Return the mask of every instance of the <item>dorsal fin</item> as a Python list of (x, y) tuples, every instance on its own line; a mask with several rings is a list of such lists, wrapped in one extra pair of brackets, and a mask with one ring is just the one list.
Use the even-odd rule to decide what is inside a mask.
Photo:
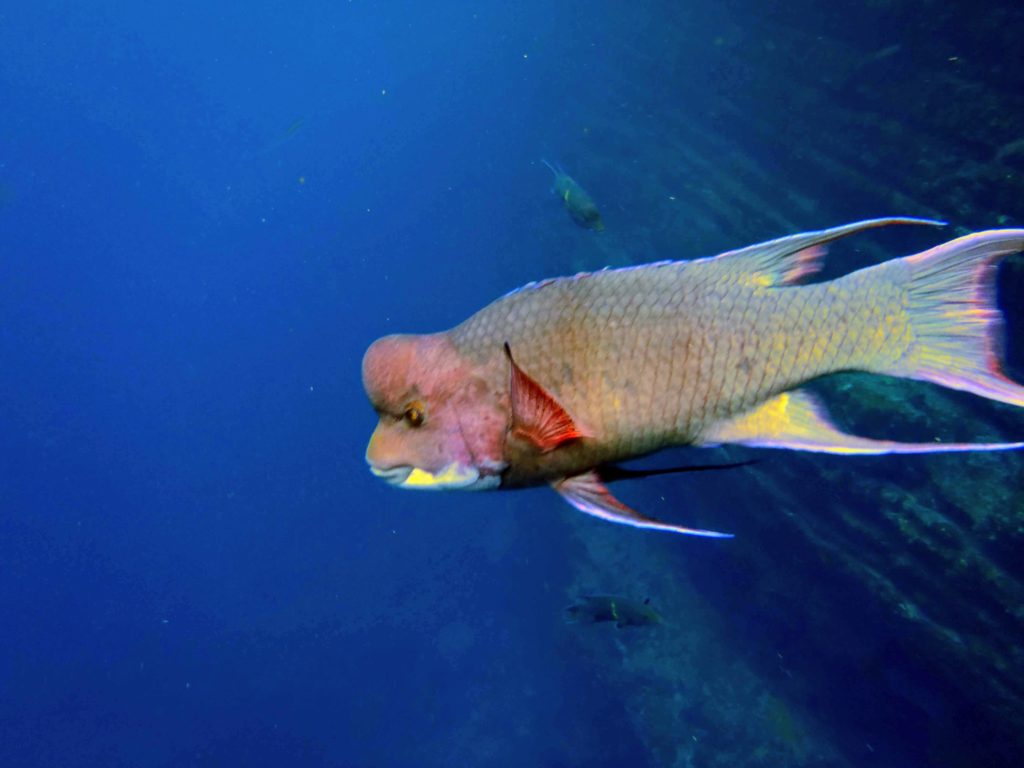
[(826, 250), (826, 244), (840, 238), (868, 229), (895, 224), (915, 224), (935, 226), (944, 226), (943, 222), (924, 219), (903, 217), (890, 217), (863, 221), (824, 230), (797, 234), (727, 252), (707, 260), (710, 264), (718, 262), (733, 271), (737, 279), (765, 287), (789, 285), (820, 270)]

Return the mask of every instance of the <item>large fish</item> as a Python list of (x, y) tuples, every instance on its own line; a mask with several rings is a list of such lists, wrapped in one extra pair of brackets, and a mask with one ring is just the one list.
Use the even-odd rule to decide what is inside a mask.
[(1022, 407), (1024, 389), (1000, 373), (995, 346), (1001, 319), (995, 304), (995, 266), (1002, 257), (1024, 249), (1024, 229), (993, 230), (961, 237), (918, 254), (881, 263), (828, 282), (794, 285), (820, 267), (826, 243), (859, 231), (890, 224), (942, 224), (918, 219), (888, 218), (790, 236), (705, 259), (659, 263), (534, 282), (499, 299), (449, 331), (426, 335), (394, 335), (377, 340), (364, 355), (363, 386), (380, 418), (365, 455), (373, 473), (399, 487), (425, 489), (507, 489), (548, 483), (579, 511), (633, 526), (709, 536), (725, 535), (657, 521), (632, 510), (608, 493), (609, 466), (671, 446), (734, 444), (846, 454), (919, 453), (1014, 449), (1024, 443), (905, 443), (856, 437), (837, 430), (813, 396), (798, 387), (831, 372), (857, 370), (928, 381)]

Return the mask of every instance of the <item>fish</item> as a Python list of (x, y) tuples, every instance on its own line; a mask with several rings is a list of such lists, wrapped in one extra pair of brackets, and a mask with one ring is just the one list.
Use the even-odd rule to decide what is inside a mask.
[(604, 224), (599, 210), (590, 195), (570, 176), (559, 166), (554, 165), (546, 160), (541, 160), (554, 174), (553, 190), (561, 199), (565, 208), (575, 223), (584, 228), (594, 230), (599, 232), (604, 230)]
[(565, 608), (565, 621), (571, 624), (588, 624), (615, 621), (617, 628), (654, 625), (662, 623), (662, 618), (650, 605), (650, 598), (646, 598), (642, 603), (612, 595), (586, 595), (581, 600)]
[(996, 305), (995, 280), (999, 260), (1024, 248), (1024, 229), (996, 229), (962, 236), (924, 251), (869, 266), (828, 281), (800, 284), (822, 267), (827, 245), (840, 238), (890, 225), (944, 226), (942, 222), (893, 216), (788, 236), (706, 258), (603, 270), (531, 283), (503, 296), (449, 330), (437, 333), (388, 335), (371, 343), (362, 360), (362, 385), (379, 418), (365, 453), (372, 474), (404, 489), (507, 490), (548, 484), (578, 511), (612, 522), (639, 528), (718, 538), (731, 534), (660, 521), (635, 510), (611, 495), (601, 469), (676, 446), (706, 447), (728, 445), (808, 451), (849, 456), (1019, 449), (1024, 443), (907, 443), (846, 434), (832, 423), (822, 402), (802, 386), (835, 371), (862, 371), (929, 382), (1017, 406), (1024, 406), (1024, 388), (1001, 372), (997, 346), (1003, 317)]
[(251, 154), (251, 158), (256, 158), (273, 153), (293, 140), (296, 136), (304, 127), (306, 120), (304, 117), (299, 117), (291, 122), (284, 130), (273, 139)]

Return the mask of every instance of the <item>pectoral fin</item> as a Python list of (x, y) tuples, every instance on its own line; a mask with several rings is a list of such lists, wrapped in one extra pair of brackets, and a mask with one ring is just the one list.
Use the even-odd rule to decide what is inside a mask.
[(510, 393), (512, 416), (512, 434), (528, 439), (545, 454), (567, 441), (584, 437), (584, 432), (579, 429), (572, 418), (553, 396), (520, 368), (513, 359), (509, 344), (505, 343), (504, 349), (510, 364)]
[(873, 455), (893, 453), (906, 454), (998, 450), (1006, 450), (1024, 447), (1024, 443), (906, 443), (858, 437), (844, 433), (834, 426), (818, 399), (809, 393), (798, 390), (781, 394), (749, 412), (713, 426), (705, 435), (702, 442), (706, 444), (730, 443), (759, 447), (769, 447), (848, 455)]
[(645, 516), (625, 505), (612, 496), (594, 471), (556, 481), (552, 486), (566, 501), (580, 511), (612, 522), (640, 528), (669, 531), (683, 534), (708, 537), (728, 538), (733, 535), (713, 531), (683, 527), (662, 522)]

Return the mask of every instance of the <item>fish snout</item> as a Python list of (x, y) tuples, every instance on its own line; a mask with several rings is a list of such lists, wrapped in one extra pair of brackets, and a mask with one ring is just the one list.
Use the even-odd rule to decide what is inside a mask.
[(400, 485), (407, 479), (413, 468), (409, 463), (397, 463), (388, 455), (394, 453), (388, 450), (387, 440), (379, 426), (374, 432), (367, 446), (365, 454), (365, 459), (373, 475), (383, 479), (393, 485)]
[(372, 474), (397, 487), (421, 490), (450, 490), (454, 489), (475, 490), (491, 489), (500, 486), (500, 476), (492, 474), (484, 475), (475, 467), (453, 462), (436, 472), (409, 465), (402, 465), (385, 468), (368, 460)]
[(407, 465), (384, 468), (375, 465), (372, 461), (368, 461), (371, 473), (375, 476), (383, 479), (390, 484), (400, 486), (406, 481), (413, 470), (413, 467)]
[(417, 446), (404, 445), (396, 441), (379, 425), (370, 440), (365, 457), (372, 474), (397, 487), (422, 490), (467, 489), (480, 490), (494, 488), (500, 485), (499, 463), (481, 468), (458, 459), (450, 460), (447, 464), (416, 461), (415, 454), (424, 452), (411, 450)]

